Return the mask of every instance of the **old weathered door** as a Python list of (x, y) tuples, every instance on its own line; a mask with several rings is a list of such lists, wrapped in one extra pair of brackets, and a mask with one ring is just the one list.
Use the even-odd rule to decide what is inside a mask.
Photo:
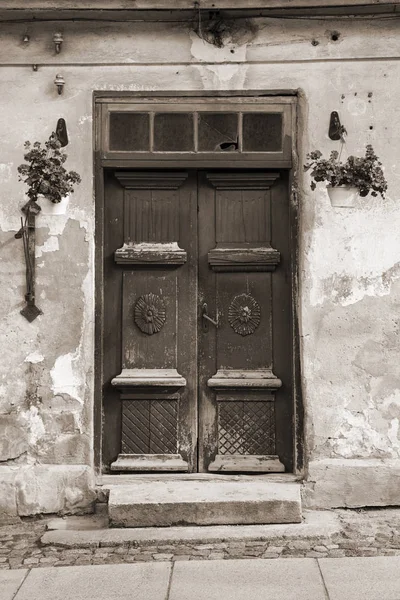
[(105, 193), (104, 334), (103, 339), (104, 409), (103, 459), (114, 471), (176, 471), (263, 472), (291, 470), (293, 465), (291, 301), (288, 185), (285, 171), (131, 171), (106, 172)]
[(266, 472), (292, 470), (292, 413), (290, 260), (288, 186), (284, 172), (228, 171), (199, 173), (199, 306), (201, 325), (199, 336), (199, 470), (227, 472)]

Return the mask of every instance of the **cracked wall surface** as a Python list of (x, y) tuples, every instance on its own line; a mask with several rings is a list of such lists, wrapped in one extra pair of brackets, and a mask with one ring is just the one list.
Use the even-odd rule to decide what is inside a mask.
[[(398, 23), (394, 20), (348, 20), (257, 19), (237, 23), (226, 30), (222, 48), (199, 37), (189, 23), (29, 23), (29, 44), (22, 41), (27, 25), (0, 23), (0, 85), (2, 90), (0, 180), (0, 267), (3, 284), (0, 288), (0, 341), (3, 351), (0, 366), (0, 482), (10, 515), (79, 510), (89, 506), (93, 498), (94, 232), (94, 206), (92, 136), (93, 119), (92, 96), (94, 90), (138, 91), (173, 90), (300, 90), (298, 129), (299, 165), (304, 164), (306, 152), (317, 148), (327, 153), (339, 146), (327, 136), (330, 111), (337, 110), (348, 132), (345, 154), (359, 153), (371, 142), (384, 165), (389, 187), (386, 199), (363, 198), (354, 209), (332, 209), (323, 185), (311, 193), (308, 177), (300, 170), (296, 175), (300, 211), (299, 322), (301, 341), (302, 390), (306, 416), (305, 454), (310, 483), (308, 502), (319, 505), (318, 483), (326, 480), (326, 473), (356, 461), (389, 461), (390, 466), (400, 461), (400, 362), (398, 358), (400, 287), (400, 168), (399, 164), (400, 110), (397, 100), (399, 88)], [(25, 201), (23, 184), (18, 182), (17, 167), (22, 161), (24, 140), (46, 140), (61, 116), (66, 120), (69, 137), (67, 168), (79, 171), (82, 181), (70, 198), (64, 215), (51, 215), (46, 209), (37, 219), (37, 303), (44, 313), (31, 324), (20, 315), (26, 288), (22, 242), (13, 238), (20, 225), (20, 209)], [(56, 56), (51, 39), (56, 28), (64, 33), (62, 52)], [(60, 72), (67, 83), (60, 97), (53, 81)]]

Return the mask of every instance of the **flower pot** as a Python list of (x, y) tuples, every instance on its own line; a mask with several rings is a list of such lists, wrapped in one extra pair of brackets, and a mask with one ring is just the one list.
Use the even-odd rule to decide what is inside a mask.
[(333, 207), (354, 207), (356, 203), (358, 196), (358, 188), (354, 187), (346, 186), (339, 186), (335, 187), (329, 186), (328, 185), (327, 190)]
[(49, 200), (44, 196), (39, 196), (39, 200), (41, 208), (41, 215), (65, 215), (69, 201), (69, 196), (64, 198), (58, 203), (54, 203)]

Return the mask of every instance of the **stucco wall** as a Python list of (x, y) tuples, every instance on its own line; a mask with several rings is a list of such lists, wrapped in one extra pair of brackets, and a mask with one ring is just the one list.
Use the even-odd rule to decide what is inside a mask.
[[(338, 147), (327, 136), (330, 111), (338, 110), (349, 135), (345, 153), (361, 152), (371, 142), (384, 165), (389, 187), (386, 201), (366, 197), (355, 209), (332, 209), (323, 185), (312, 193), (301, 169), (297, 174), (300, 210), (300, 318), (303, 395), (306, 413), (306, 460), (309, 477), (305, 498), (310, 506), (370, 504), (369, 485), (380, 480), (373, 503), (400, 503), (400, 486), (389, 486), (389, 479), (400, 480), (400, 362), (398, 358), (400, 291), (400, 185), (399, 146), (400, 132), (398, 30), (396, 21), (359, 19), (334, 21), (255, 19), (228, 28), (222, 49), (201, 40), (186, 23), (45, 23), (0, 25), (1, 152), (0, 255), (2, 277), (0, 343), (3, 350), (0, 367), (0, 499), (9, 515), (81, 509), (90, 505), (93, 490), (94, 210), (92, 151), (92, 90), (182, 90), (301, 89), (298, 146), (302, 165), (307, 151), (317, 148), (327, 152)], [(40, 215), (37, 220), (37, 303), (44, 313), (30, 325), (20, 314), (25, 290), (23, 247), (13, 236), (20, 226), (20, 208), (24, 202), (24, 185), (18, 182), (17, 167), (22, 161), (24, 140), (46, 140), (60, 116), (66, 120), (70, 140), (67, 167), (81, 173), (82, 183), (71, 197), (65, 216)], [(63, 31), (64, 41), (60, 55), (55, 54), (52, 38), (55, 31)], [(58, 72), (66, 79), (65, 91), (60, 97), (53, 82)]]

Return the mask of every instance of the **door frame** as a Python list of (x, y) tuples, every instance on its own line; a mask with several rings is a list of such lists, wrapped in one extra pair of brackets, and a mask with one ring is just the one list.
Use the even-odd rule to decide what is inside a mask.
[[(290, 169), (284, 164), (280, 167), (289, 171), (290, 240), (291, 255), (292, 323), (293, 355), (293, 445), (294, 451), (293, 462), (295, 475), (301, 476), (304, 469), (304, 408), (302, 394), (299, 312), (299, 294), (300, 280), (299, 257), (299, 199), (295, 175), (298, 165), (297, 141), (299, 136), (297, 130), (298, 94), (297, 90), (255, 91), (216, 91), (196, 92), (192, 91), (122, 92), (110, 91), (93, 91), (94, 175), (95, 213), (95, 329), (93, 427), (94, 439), (93, 453), (95, 474), (102, 476), (103, 401), (102, 380), (103, 340), (102, 336), (104, 315), (103, 296), (104, 277), (103, 268), (104, 236), (104, 169), (109, 168), (144, 168), (131, 163), (127, 164), (126, 159), (117, 159), (111, 162), (102, 158), (101, 147), (105, 126), (102, 114), (102, 102), (116, 103), (136, 98), (191, 98), (208, 99), (211, 105), (213, 98), (241, 98), (245, 99), (257, 98), (278, 103), (281, 101), (292, 106), (292, 120), (291, 124), (292, 142), (291, 149), (292, 165)], [(232, 163), (228, 156), (218, 162), (218, 169), (232, 169)], [(151, 167), (165, 169), (174, 167), (161, 159)], [(258, 168), (254, 163), (237, 163), (236, 168)], [(191, 162), (191, 168), (197, 168), (197, 163)], [(274, 165), (273, 169), (279, 169), (279, 165)], [(181, 163), (182, 168), (190, 166)]]

